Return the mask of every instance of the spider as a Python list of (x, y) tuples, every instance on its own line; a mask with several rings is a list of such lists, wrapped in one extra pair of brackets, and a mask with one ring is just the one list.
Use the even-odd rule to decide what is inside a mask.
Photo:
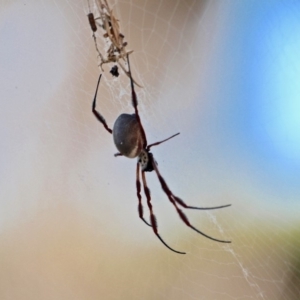
[[(163, 244), (170, 250), (179, 254), (187, 254), (184, 252), (178, 251), (169, 246), (162, 238), (159, 233), (156, 219), (151, 201), (151, 197), (150, 190), (147, 185), (145, 172), (155, 171), (162, 188), (169, 200), (175, 208), (181, 219), (187, 226), (207, 238), (222, 243), (231, 243), (231, 241), (220, 240), (212, 237), (200, 231), (191, 224), (188, 219), (179, 206), (188, 209), (208, 210), (224, 208), (230, 206), (231, 204), (213, 207), (196, 207), (187, 205), (183, 200), (173, 194), (162, 175), (161, 175), (153, 155), (150, 151), (151, 148), (165, 142), (178, 135), (180, 133), (177, 133), (163, 140), (148, 145), (146, 135), (140, 117), (138, 110), (138, 103), (133, 80), (131, 76), (129, 57), (127, 55), (128, 71), (130, 80), (132, 103), (134, 110), (134, 114), (121, 114), (116, 120), (114, 124), (113, 129), (109, 128), (104, 118), (96, 109), (96, 102), (97, 94), (102, 74), (100, 74), (98, 81), (94, 98), (92, 105), (92, 111), (98, 121), (100, 121), (108, 132), (113, 135), (115, 145), (119, 152), (114, 155), (117, 156), (124, 156), (129, 158), (133, 158), (137, 157), (136, 172), (136, 187), (138, 202), (138, 211), (140, 219), (153, 229), (154, 233)], [(150, 212), (150, 224), (144, 219), (142, 201), (140, 175), (141, 175), (144, 192), (147, 200), (147, 204)]]

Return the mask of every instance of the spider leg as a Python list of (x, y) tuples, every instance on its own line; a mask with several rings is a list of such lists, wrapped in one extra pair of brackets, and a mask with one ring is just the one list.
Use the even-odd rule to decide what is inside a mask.
[(124, 155), (119, 152), (114, 154), (115, 157), (122, 156)]
[(139, 176), (140, 170), (140, 166), (138, 161), (136, 171), (136, 185), (138, 201), (138, 208), (139, 216), (148, 226), (153, 227), (144, 219), (143, 214), (142, 198), (140, 193), (141, 189), (141, 185)]
[(104, 118), (96, 109), (96, 101), (98, 89), (100, 82), (100, 81), (102, 74), (100, 74), (98, 81), (94, 98), (92, 106), (92, 111), (95, 116), (98, 120), (99, 121), (103, 124), (104, 128), (110, 133), (112, 133), (112, 131), (108, 126)]
[(180, 205), (185, 208), (190, 209), (206, 210), (210, 210), (223, 208), (231, 206), (231, 204), (224, 205), (220, 206), (212, 207), (198, 207), (190, 206), (185, 203), (184, 202), (184, 201), (176, 196), (173, 195), (174, 200)]
[(154, 146), (158, 145), (169, 140), (174, 137), (180, 134), (179, 132), (173, 135), (168, 138), (158, 142), (153, 143), (147, 146), (147, 150), (150, 150), (151, 147)]
[[(183, 200), (179, 198), (172, 194), (174, 199), (178, 204), (187, 209), (191, 209), (206, 210), (218, 209), (227, 207), (231, 206), (231, 204), (219, 206), (213, 207), (196, 207), (187, 205)], [(154, 143), (147, 146), (147, 150), (149, 151), (152, 146), (155, 146), (160, 144), (180, 134), (181, 133), (177, 133), (164, 140), (157, 142)]]
[(141, 133), (142, 134), (143, 144), (143, 148), (146, 148), (147, 144), (147, 141), (145, 132), (143, 127), (141, 121), (138, 110), (137, 106), (138, 106), (137, 96), (136, 95), (134, 87), (134, 83), (132, 78), (130, 65), (129, 58), (128, 54), (127, 53), (127, 58), (129, 73), (131, 87), (132, 97), (132, 104), (134, 108), (135, 112), (136, 118), (139, 124)]
[(175, 200), (175, 197), (167, 185), (164, 179), (161, 175), (156, 165), (152, 153), (150, 157), (150, 158), (152, 161), (153, 168), (155, 171), (161, 184), (161, 186), (163, 190), (168, 197), (170, 201), (174, 206), (180, 217), (185, 224), (192, 229), (202, 235), (209, 239), (219, 242), (224, 243), (231, 243), (231, 241), (220, 240), (212, 237), (202, 232), (190, 224), (189, 220), (188, 219), (182, 211), (178, 207)]
[(150, 191), (147, 185), (145, 174), (144, 170), (143, 172), (142, 170), (142, 176), (144, 191), (145, 194), (147, 199), (147, 203), (150, 211), (150, 218), (153, 230), (155, 234), (164, 245), (170, 250), (176, 253), (181, 254), (187, 254), (184, 252), (182, 252), (175, 250), (168, 245), (161, 237), (158, 232), (158, 230), (156, 218), (153, 212), (153, 208), (152, 208)]

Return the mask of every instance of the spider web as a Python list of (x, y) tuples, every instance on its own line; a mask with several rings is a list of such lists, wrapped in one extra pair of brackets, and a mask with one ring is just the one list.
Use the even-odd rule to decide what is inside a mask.
[[(232, 240), (233, 244), (225, 245), (206, 239), (187, 228), (181, 221), (162, 190), (154, 173), (146, 174), (160, 233), (166, 242), (177, 250), (188, 252), (185, 256), (177, 255), (166, 249), (138, 217), (135, 184), (135, 160), (112, 157), (116, 151), (111, 138), (91, 113), (91, 105), (99, 73), (97, 55), (87, 17), (90, 11), (95, 12), (94, 0), (62, 1), (2, 1), (0, 15), (1, 123), (0, 253), (0, 299), (255, 299), (300, 299), (299, 191), (300, 159), (282, 154), (263, 134), (270, 124), (269, 119), (264, 123), (262, 108), (273, 103), (270, 95), (279, 81), (268, 74), (279, 60), (274, 48), (286, 58), (293, 44), (287, 37), (286, 19), (294, 20), (293, 27), (299, 26), (299, 5), (296, 1), (274, 2), (272, 7), (257, 1), (209, 1), (121, 0), (108, 2), (120, 20), (121, 31), (134, 53), (130, 55), (133, 75), (144, 88), (137, 88), (140, 114), (150, 143), (180, 132), (179, 136), (152, 150), (161, 173), (174, 193), (192, 206), (213, 206), (231, 203), (232, 207), (215, 211), (185, 211), (192, 224), (213, 237)], [(132, 113), (129, 79), (124, 74), (114, 79), (109, 72), (111, 65), (105, 67), (98, 95), (97, 108), (105, 117), (110, 127), (121, 112)], [(269, 89), (265, 97), (269, 102), (255, 102), (263, 92), (257, 85), (261, 80)], [(100, 49), (107, 47), (102, 41), (100, 28), (96, 33)], [(297, 77), (299, 73), (296, 57), (291, 64)], [(275, 74), (284, 70), (285, 64), (281, 62)], [(146, 217), (148, 212), (145, 202), (144, 209)]]

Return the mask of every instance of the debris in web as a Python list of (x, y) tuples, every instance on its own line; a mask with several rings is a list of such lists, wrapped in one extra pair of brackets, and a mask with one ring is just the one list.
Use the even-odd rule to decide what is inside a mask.
[[(95, 44), (96, 50), (100, 59), (99, 67), (104, 71), (102, 65), (110, 63), (117, 63), (112, 68), (110, 72), (113, 76), (117, 77), (119, 76), (117, 65), (122, 69), (127, 76), (130, 77), (129, 72), (125, 69), (124, 63), (127, 63), (127, 58), (134, 50), (126, 50), (128, 43), (124, 41), (125, 36), (120, 32), (119, 20), (116, 17), (113, 11), (109, 6), (107, 0), (95, 0), (96, 5), (97, 9), (97, 13), (96, 17), (91, 11), (88, 15), (89, 22), (92, 30)], [(103, 55), (99, 49), (97, 42), (96, 33), (98, 27), (104, 31), (103, 38), (108, 44), (108, 48)], [(142, 86), (133, 79), (134, 83), (141, 88)]]
[(114, 77), (118, 77), (119, 76), (118, 67), (119, 66), (115, 65), (111, 68), (110, 72)]

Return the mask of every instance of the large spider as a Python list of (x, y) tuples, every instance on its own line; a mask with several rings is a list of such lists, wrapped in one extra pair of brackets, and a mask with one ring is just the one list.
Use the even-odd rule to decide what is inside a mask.
[[(96, 109), (96, 101), (98, 89), (102, 73), (99, 77), (92, 106), (92, 111), (95, 116), (103, 125), (108, 132), (113, 135), (114, 142), (116, 147), (119, 151), (115, 156), (124, 156), (130, 158), (138, 157), (136, 168), (136, 188), (137, 192), (139, 217), (149, 226), (153, 229), (154, 233), (165, 246), (172, 251), (181, 254), (185, 254), (185, 252), (181, 252), (173, 249), (165, 242), (159, 234), (156, 218), (154, 214), (151, 199), (150, 191), (147, 185), (145, 172), (155, 171), (162, 188), (169, 200), (173, 204), (181, 219), (186, 225), (200, 234), (211, 240), (223, 243), (231, 243), (231, 241), (220, 240), (212, 237), (202, 232), (191, 225), (188, 219), (183, 212), (178, 206), (188, 209), (208, 210), (224, 208), (229, 206), (232, 204), (213, 207), (196, 207), (187, 205), (184, 201), (174, 195), (159, 172), (157, 165), (152, 153), (150, 151), (151, 147), (156, 146), (178, 135), (180, 133), (177, 133), (164, 140), (148, 145), (146, 135), (142, 125), (137, 106), (138, 106), (137, 98), (134, 87), (134, 83), (131, 74), (129, 59), (127, 55), (128, 68), (131, 86), (132, 102), (134, 109), (134, 114), (121, 114), (117, 119), (114, 124), (113, 130), (109, 128), (104, 118)], [(150, 211), (150, 224), (144, 219), (141, 192), (140, 174), (141, 172), (142, 181), (145, 195), (147, 200), (147, 204)]]

